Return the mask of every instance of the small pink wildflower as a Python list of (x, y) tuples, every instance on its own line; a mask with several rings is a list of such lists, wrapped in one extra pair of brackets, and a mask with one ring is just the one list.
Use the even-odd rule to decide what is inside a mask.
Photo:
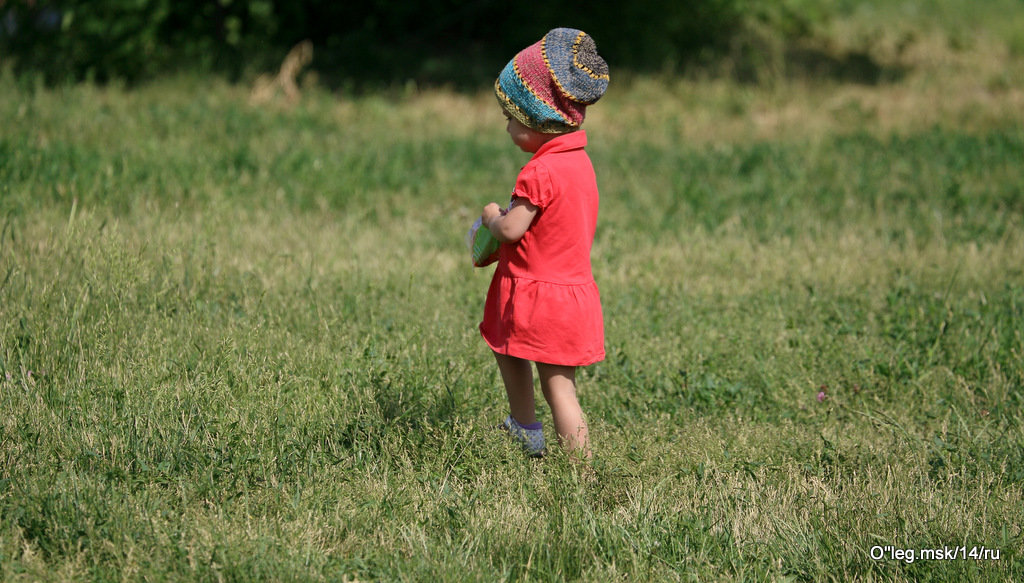
[(822, 385), (818, 394), (817, 395), (817, 401), (819, 402), (823, 402), (827, 397), (826, 390), (827, 392), (827, 385)]

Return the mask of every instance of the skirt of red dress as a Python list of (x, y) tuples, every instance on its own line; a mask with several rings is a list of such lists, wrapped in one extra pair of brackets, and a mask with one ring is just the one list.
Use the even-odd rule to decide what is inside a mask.
[(493, 278), (486, 298), (483, 321), (480, 325), (480, 331), (485, 341), (495, 352), (536, 362), (568, 366), (584, 366), (603, 360), (605, 356), (603, 320), (599, 292), (595, 282), (567, 285), (514, 277), (498, 272)]

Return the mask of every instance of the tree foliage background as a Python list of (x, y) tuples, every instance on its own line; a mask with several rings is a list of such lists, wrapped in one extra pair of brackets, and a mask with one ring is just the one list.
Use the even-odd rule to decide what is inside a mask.
[(221, 73), (237, 79), (249, 73), (272, 70), (291, 46), (304, 39), (312, 40), (316, 53), (314, 67), (326, 82), (371, 85), (413, 80), (429, 84), (473, 84), (492, 77), (510, 56), (557, 25), (584, 29), (595, 38), (602, 53), (616, 68), (643, 71), (673, 69), (728, 47), (752, 18), (784, 21), (781, 29), (800, 30), (803, 22), (801, 0), (767, 3), (750, 0), (637, 0), (621, 3), (598, 3), (579, 0), (546, 3), (512, 2), (505, 0), (435, 0), (429, 3), (387, 0), (340, 2), (331, 0), (0, 0), (0, 66), (50, 82), (123, 80), (129, 84), (181, 69)]

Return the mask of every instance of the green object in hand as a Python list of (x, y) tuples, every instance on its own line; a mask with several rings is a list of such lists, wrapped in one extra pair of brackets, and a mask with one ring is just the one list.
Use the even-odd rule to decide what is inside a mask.
[(477, 267), (482, 267), (497, 261), (500, 243), (494, 236), (488, 228), (482, 226), (482, 220), (478, 217), (471, 227), (466, 237), (466, 241), (471, 253), (473, 265)]

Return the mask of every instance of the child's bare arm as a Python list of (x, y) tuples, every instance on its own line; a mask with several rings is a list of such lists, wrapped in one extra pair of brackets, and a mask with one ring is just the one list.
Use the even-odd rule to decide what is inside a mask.
[(498, 205), (492, 202), (485, 207), (482, 216), (482, 222), (501, 243), (509, 243), (518, 241), (529, 228), (539, 209), (527, 200), (519, 198), (509, 211), (503, 213)]

